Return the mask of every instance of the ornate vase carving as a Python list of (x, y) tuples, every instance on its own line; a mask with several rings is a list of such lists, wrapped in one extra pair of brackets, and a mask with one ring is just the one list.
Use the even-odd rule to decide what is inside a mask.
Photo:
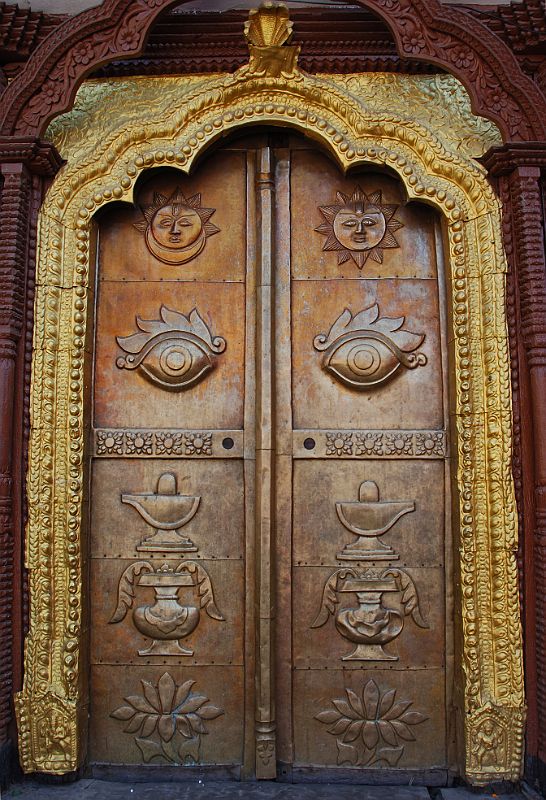
[(193, 605), (180, 605), (178, 593), (182, 587), (190, 587), (193, 593), (194, 583), (190, 573), (176, 573), (168, 569), (162, 568), (156, 572), (141, 574), (138, 585), (154, 587), (155, 593), (155, 601), (153, 605), (138, 606), (133, 613), (133, 620), (136, 627), (141, 633), (154, 640), (148, 649), (139, 650), (139, 655), (173, 655), (192, 656), (194, 651), (181, 645), (178, 640), (187, 636), (193, 632), (199, 623), (200, 615), (199, 609)]
[(358, 608), (345, 608), (337, 612), (335, 619), (335, 627), (342, 636), (357, 645), (352, 653), (343, 657), (342, 661), (359, 660), (398, 660), (397, 656), (386, 653), (382, 646), (395, 639), (403, 629), (404, 621), (402, 614), (395, 610), (383, 608), (382, 597), (384, 592), (398, 592), (398, 587), (394, 578), (383, 579), (371, 576), (358, 578), (348, 577), (340, 583), (338, 591), (345, 593), (356, 593), (358, 601)]

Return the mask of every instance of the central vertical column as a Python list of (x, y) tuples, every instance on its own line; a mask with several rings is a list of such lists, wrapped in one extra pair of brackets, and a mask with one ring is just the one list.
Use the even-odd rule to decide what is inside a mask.
[(276, 777), (275, 713), (273, 670), (273, 633), (274, 615), (272, 542), (273, 538), (274, 482), (274, 288), (273, 280), (274, 260), (274, 181), (272, 169), (272, 151), (268, 146), (258, 152), (257, 187), (257, 219), (259, 228), (257, 254), (256, 388), (256, 547), (257, 557), (258, 605), (256, 713), (256, 778), (267, 779)]

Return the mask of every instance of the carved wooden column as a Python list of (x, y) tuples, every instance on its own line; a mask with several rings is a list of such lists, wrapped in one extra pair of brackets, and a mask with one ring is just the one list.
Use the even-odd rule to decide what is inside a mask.
[(24, 398), (28, 393), (29, 370), (31, 346), (33, 283), (37, 216), (43, 188), (44, 177), (54, 175), (61, 163), (59, 155), (51, 144), (32, 138), (10, 137), (0, 140), (0, 172), (2, 176), (0, 206), (0, 636), (2, 643), (0, 650), (0, 749), (8, 747), (12, 689), (21, 678), (22, 538), (22, 516), (24, 441), (24, 427), (28, 428), (28, 421), (23, 419)]
[(528, 754), (546, 762), (546, 260), (544, 230), (544, 201), (541, 184), (543, 171), (546, 167), (546, 142), (504, 145), (489, 152), (483, 160), (492, 177), (497, 178), (504, 209), (506, 246), (512, 274), (515, 302), (513, 335), (520, 334), (520, 343), (513, 343), (515, 350), (519, 351), (516, 394), (516, 408), (521, 425), (521, 454), (515, 453), (516, 471), (521, 470), (521, 487), (518, 498), (523, 529), (520, 533), (523, 552), (523, 581), (527, 700), (529, 708), (527, 739)]

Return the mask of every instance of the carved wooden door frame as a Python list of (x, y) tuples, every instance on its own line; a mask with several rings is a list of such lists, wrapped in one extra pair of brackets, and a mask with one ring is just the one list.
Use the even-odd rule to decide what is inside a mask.
[[(63, 773), (74, 770), (84, 761), (87, 706), (82, 609), (83, 576), (86, 557), (82, 517), (84, 494), (84, 449), (88, 422), (85, 383), (90, 365), (88, 312), (90, 263), (94, 257), (93, 215), (113, 200), (131, 201), (137, 176), (150, 167), (168, 164), (188, 173), (198, 156), (221, 135), (252, 124), (291, 127), (320, 142), (343, 169), (372, 163), (397, 173), (410, 199), (424, 199), (444, 216), (449, 268), (448, 285), (454, 370), (453, 412), (459, 523), (460, 616), (462, 620), (462, 692), (460, 714), (465, 744), (460, 770), (475, 785), (498, 779), (515, 780), (521, 775), (525, 710), (516, 557), (517, 525), (511, 464), (511, 399), (505, 303), (506, 260), (502, 245), (499, 203), (482, 168), (457, 141), (442, 138), (417, 120), (415, 110), (423, 100), (416, 89), (411, 104), (402, 93), (384, 91), (378, 75), (360, 76), (353, 87), (349, 76), (314, 77), (298, 70), (295, 48), (277, 46), (275, 56), (251, 45), (251, 62), (234, 74), (215, 77), (133, 79), (142, 108), (154, 107), (154, 124), (143, 125), (134, 98), (116, 81), (91, 83), (91, 105), (83, 139), (71, 141), (59, 126), (56, 143), (67, 160), (47, 195), (40, 217), (32, 392), (32, 424), (28, 489), (29, 517), (26, 558), (30, 576), (31, 623), (25, 646), (25, 685), (16, 699), (22, 765), (25, 770)], [(268, 664), (258, 669), (257, 742), (272, 740), (272, 691)], [(481, 734), (493, 728), (497, 743), (497, 764), (482, 763)], [(100, 99), (115, 94), (115, 122), (106, 133), (101, 130)], [(266, 508), (256, 524), (266, 564), (269, 545)], [(368, 92), (379, 99), (371, 108), (360, 95), (366, 81)], [(54, 721), (54, 735), (44, 736), (44, 720)], [(261, 203), (271, 203), (265, 180)], [(269, 778), (271, 769), (258, 767), (258, 774)], [(416, 80), (405, 76), (391, 76), (400, 82)]]

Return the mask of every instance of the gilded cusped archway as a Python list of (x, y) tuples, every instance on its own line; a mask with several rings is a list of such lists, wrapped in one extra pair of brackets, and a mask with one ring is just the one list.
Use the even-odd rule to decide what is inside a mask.
[[(277, 46), (276, 58), (251, 44), (251, 62), (233, 75), (132, 79), (85, 84), (73, 113), (56, 121), (50, 134), (67, 161), (48, 193), (40, 218), (32, 393), (32, 425), (28, 487), (29, 515), (26, 556), (30, 579), (31, 623), (25, 650), (25, 685), (16, 699), (22, 764), (25, 770), (62, 773), (74, 770), (84, 761), (87, 703), (85, 681), (86, 625), (82, 610), (82, 580), (87, 548), (82, 527), (85, 498), (84, 465), (87, 413), (84, 387), (89, 366), (88, 309), (95, 211), (115, 200), (131, 201), (137, 177), (149, 167), (168, 164), (188, 173), (197, 157), (218, 137), (246, 125), (287, 126), (298, 129), (327, 148), (343, 170), (366, 163), (389, 168), (402, 179), (409, 198), (425, 200), (443, 213), (449, 252), (449, 288), (454, 356), (454, 396), (452, 410), (456, 435), (459, 536), (460, 614), (462, 621), (461, 715), (465, 744), (463, 772), (473, 784), (520, 778), (525, 710), (516, 557), (517, 525), (511, 464), (511, 397), (505, 303), (506, 261), (502, 246), (499, 203), (478, 163), (480, 130), (464, 138), (460, 107), (469, 101), (458, 82), (451, 77), (418, 79), (407, 76), (310, 76), (297, 69), (297, 49)], [(483, 763), (482, 732), (494, 727), (497, 743), (497, 764)], [(441, 91), (434, 100), (434, 81), (446, 82), (444, 89), (459, 100), (442, 109)], [(494, 127), (485, 122), (481, 129), (485, 144)], [(434, 125), (444, 118), (443, 135), (435, 135)], [(116, 111), (110, 117), (103, 112), (108, 105)]]

